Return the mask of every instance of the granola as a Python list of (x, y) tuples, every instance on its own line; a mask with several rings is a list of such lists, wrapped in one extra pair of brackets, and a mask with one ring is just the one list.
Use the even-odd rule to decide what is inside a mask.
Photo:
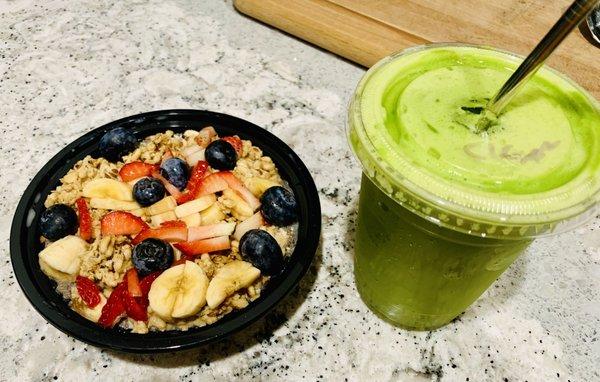
[[(234, 136), (220, 138), (211, 126), (198, 131), (189, 130), (181, 134), (168, 131), (147, 137), (115, 163), (103, 157), (95, 158), (88, 156), (77, 162), (45, 200), (46, 211), (40, 219), (44, 247), (39, 256), (40, 267), (45, 274), (57, 282), (57, 289), (68, 301), (73, 310), (104, 327), (120, 326), (136, 333), (152, 331), (181, 330), (213, 324), (228, 313), (245, 308), (259, 297), (264, 286), (292, 252), (296, 241), (295, 224), (279, 224), (295, 214), (294, 199), (272, 160), (249, 141)], [(119, 139), (105, 136), (103, 140), (118, 146)], [(267, 193), (278, 203), (261, 203)], [(71, 210), (77, 214), (76, 227), (72, 227)], [(113, 131), (106, 134), (124, 134)]]

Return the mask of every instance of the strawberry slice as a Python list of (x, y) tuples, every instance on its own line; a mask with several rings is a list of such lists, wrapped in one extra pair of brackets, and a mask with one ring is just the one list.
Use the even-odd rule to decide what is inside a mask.
[(251, 191), (246, 188), (243, 184), (232, 172), (228, 171), (223, 171), (218, 173), (221, 177), (228, 185), (232, 189), (243, 198), (250, 207), (255, 211), (260, 207), (260, 202), (254, 195)]
[(223, 236), (228, 236), (232, 234), (236, 226), (235, 223), (222, 222), (210, 225), (195, 227), (190, 227), (188, 230), (188, 240), (191, 242), (211, 238)]
[(140, 282), (140, 287), (142, 292), (142, 296), (135, 298), (136, 302), (145, 309), (149, 306), (148, 295), (152, 284), (156, 279), (162, 272), (158, 271), (150, 274), (144, 277)]
[(200, 147), (205, 148), (210, 144), (212, 140), (217, 134), (215, 130), (212, 126), (208, 126), (199, 131), (199, 134), (195, 139), (196, 142)]
[(209, 239), (194, 241), (178, 243), (174, 244), (174, 246), (188, 256), (200, 255), (200, 254), (213, 252), (223, 250), (230, 249), (230, 241), (228, 236), (222, 236), (218, 237)]
[(127, 182), (144, 177), (151, 175), (153, 171), (158, 169), (157, 165), (148, 164), (140, 161), (137, 161), (126, 164), (121, 168), (119, 172), (119, 176), (123, 182)]
[(222, 177), (221, 172), (217, 172), (209, 175), (205, 178), (202, 181), (198, 188), (197, 196), (201, 196), (223, 191), (229, 187), (225, 179)]
[(140, 321), (147, 321), (148, 319), (147, 310), (147, 306), (144, 306), (138, 302), (136, 298), (134, 298), (131, 294), (126, 291), (124, 295), (124, 301), (125, 309), (127, 316), (135, 320)]
[(127, 271), (125, 277), (127, 284), (129, 294), (133, 297), (141, 297), (143, 294), (140, 285), (138, 274), (135, 268), (132, 268)]
[(105, 328), (111, 328), (126, 314), (126, 307), (124, 302), (124, 298), (127, 293), (127, 285), (126, 281), (123, 281), (118, 284), (109, 297), (102, 309), (101, 315), (98, 321), (99, 325)]
[(243, 145), (241, 139), (237, 136), (227, 136), (220, 139), (227, 142), (231, 144), (234, 148), (238, 156), (238, 158), (240, 157), (242, 153), (242, 149)]
[(137, 244), (146, 239), (150, 238), (154, 238), (159, 239), (170, 242), (179, 242), (187, 240), (187, 229), (184, 222), (184, 226), (174, 227), (162, 227), (151, 229), (146, 229), (142, 231), (132, 240), (132, 244)]
[(190, 201), (195, 199), (198, 195), (198, 190), (203, 180), (206, 175), (206, 172), (209, 166), (207, 161), (200, 161), (193, 167), (187, 186), (187, 190), (178, 198), (176, 200), (178, 204), (182, 204)]
[(182, 193), (180, 192), (178, 188), (173, 185), (165, 178), (161, 175), (159, 170), (157, 170), (159, 169), (153, 170), (151, 175), (163, 183), (163, 184), (165, 188), (169, 193), (171, 195), (176, 199), (181, 198)]
[(127, 212), (121, 211), (114, 211), (103, 216), (101, 220), (101, 231), (102, 235), (134, 235), (139, 233), (143, 230), (148, 228), (148, 225), (139, 217)]
[(78, 211), (79, 217), (79, 235), (83, 240), (88, 241), (92, 238), (92, 220), (86, 200), (84, 198), (80, 198), (76, 200), (76, 206)]
[(101, 300), (100, 293), (99, 289), (93, 281), (86, 277), (81, 276), (77, 276), (76, 281), (76, 285), (78, 293), (81, 298), (84, 302), (89, 308), (93, 308), (99, 304)]
[(174, 228), (186, 228), (187, 226), (185, 222), (177, 220), (169, 220), (171, 221), (166, 221), (161, 223), (160, 225), (161, 227)]

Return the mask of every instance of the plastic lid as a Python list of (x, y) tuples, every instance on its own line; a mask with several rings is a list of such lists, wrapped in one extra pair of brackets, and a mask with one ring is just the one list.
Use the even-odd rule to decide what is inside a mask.
[(468, 234), (502, 238), (522, 238), (563, 231), (595, 214), (600, 193), (600, 115), (597, 102), (571, 81), (551, 69), (543, 68), (522, 90), (486, 132), (476, 131), (476, 123), (481, 117), (477, 112), (510, 75), (521, 59), (514, 55), (488, 48), (460, 45), (437, 44), (414, 48), (386, 58), (369, 70), (359, 84), (350, 109), (349, 132), (351, 143), (368, 176), (381, 189), (404, 206), (433, 222)]

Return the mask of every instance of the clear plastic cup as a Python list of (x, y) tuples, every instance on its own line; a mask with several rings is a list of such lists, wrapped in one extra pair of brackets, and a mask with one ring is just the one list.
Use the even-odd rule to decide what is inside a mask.
[[(453, 149), (463, 144), (453, 135), (446, 135), (446, 141), (411, 124), (420, 122), (418, 112), (407, 115), (407, 105), (419, 105), (426, 101), (403, 98), (419, 92), (409, 88), (428, 78), (427, 86), (437, 87), (436, 76), (458, 76), (466, 81), (474, 80), (464, 66), (486, 71), (488, 67), (505, 68), (507, 77), (522, 59), (516, 55), (489, 48), (458, 44), (433, 44), (409, 49), (384, 59), (368, 71), (359, 84), (350, 106), (348, 129), (349, 141), (363, 168), (355, 246), (355, 274), (358, 292), (372, 311), (395, 325), (414, 330), (430, 330), (447, 324), (477, 299), (536, 237), (567, 231), (597, 213), (600, 196), (600, 114), (597, 102), (568, 78), (548, 68), (540, 70), (531, 86), (536, 86), (514, 101), (511, 117), (535, 107), (547, 107), (543, 102), (556, 103), (547, 113), (531, 113), (531, 123), (512, 133), (509, 127), (482, 133), (458, 131), (466, 140), (462, 152)], [(564, 134), (554, 141), (552, 128), (542, 131), (525, 131), (554, 112), (554, 106), (570, 111), (555, 131)], [(458, 86), (454, 89), (440, 79), (439, 96), (463, 91)], [(488, 84), (484, 74), (482, 85), (498, 88), (496, 83)], [(435, 98), (437, 91), (430, 91), (421, 96)], [(425, 120), (434, 108), (426, 108), (422, 116)], [(490, 82), (500, 81), (491, 73)], [(434, 126), (426, 127), (443, 136)]]

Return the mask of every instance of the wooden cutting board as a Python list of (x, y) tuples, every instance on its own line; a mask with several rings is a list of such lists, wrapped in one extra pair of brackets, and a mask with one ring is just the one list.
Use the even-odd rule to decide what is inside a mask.
[[(369, 67), (384, 56), (411, 46), (432, 42), (461, 42), (488, 45), (526, 55), (545, 34), (573, 0), (392, 0), (234, 0), (235, 6), (239, 11), (362, 65)], [(549, 61), (551, 66), (564, 72), (600, 99), (600, 50), (584, 38), (581, 32), (574, 31)]]

